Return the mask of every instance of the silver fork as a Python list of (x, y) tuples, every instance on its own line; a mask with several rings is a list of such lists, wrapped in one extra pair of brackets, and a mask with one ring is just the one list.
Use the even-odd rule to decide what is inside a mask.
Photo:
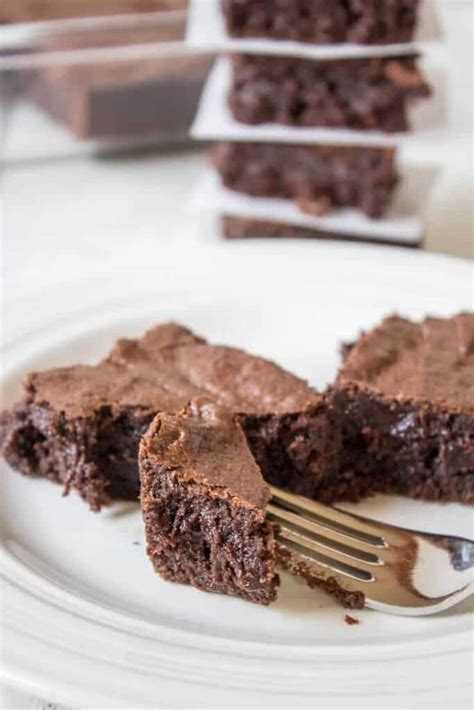
[(383, 612), (402, 615), (428, 615), (447, 609), (474, 593), (474, 541), (461, 538), (408, 530), (357, 516), (271, 486), (272, 498), (266, 509), (269, 519), (276, 524), (276, 536), (280, 560), (288, 570), (314, 584), (338, 585), (348, 593), (355, 605), (364, 601), (360, 593), (364, 593), (366, 606)]

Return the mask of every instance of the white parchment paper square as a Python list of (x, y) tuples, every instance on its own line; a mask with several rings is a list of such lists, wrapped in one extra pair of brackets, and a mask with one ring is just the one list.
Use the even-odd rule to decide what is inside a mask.
[(428, 197), (436, 177), (436, 171), (432, 168), (417, 166), (404, 166), (401, 171), (402, 178), (396, 192), (393, 203), (386, 217), (382, 219), (371, 219), (356, 209), (335, 209), (325, 216), (317, 217), (303, 213), (298, 207), (295, 201), (290, 199), (254, 197), (223, 187), (218, 175), (211, 170), (205, 172), (198, 184), (192, 199), (192, 204), (195, 208), (235, 216), (259, 219), (322, 230), (359, 237), (369, 237), (409, 243), (419, 243), (423, 233), (423, 215)]

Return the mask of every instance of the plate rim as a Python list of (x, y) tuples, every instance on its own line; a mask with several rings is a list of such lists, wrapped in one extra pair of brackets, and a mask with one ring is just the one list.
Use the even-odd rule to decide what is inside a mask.
[[(317, 659), (319, 664), (330, 657), (331, 664), (340, 667), (352, 663), (359, 674), (363, 673), (364, 663), (376, 660), (384, 666), (401, 663), (411, 657), (415, 660), (419, 655), (438, 660), (447, 654), (461, 658), (465, 655), (471, 635), (470, 628), (459, 631), (454, 631), (445, 637), (444, 642), (432, 647), (432, 637), (419, 643), (413, 640), (402, 639), (399, 644), (400, 648), (409, 645), (412, 652), (411, 656), (394, 654), (394, 648), (389, 644), (382, 645), (370, 644), (370, 651), (363, 649), (357, 654), (357, 646), (346, 646), (349, 650), (349, 655), (341, 653), (341, 647), (316, 646), (284, 644), (276, 647), (282, 649), (289, 673), (294, 672), (298, 667), (302, 682), (304, 675), (310, 687), (314, 682), (316, 677), (321, 684), (321, 677), (311, 666)], [(17, 336), (6, 340), (2, 346), (2, 354), (14, 359), (18, 350), (22, 350), (24, 344), (30, 342), (32, 352), (37, 346), (38, 335), (46, 337), (51, 333), (55, 333), (55, 341), (59, 338), (57, 331), (63, 321), (75, 321), (73, 331), (78, 335), (95, 326), (87, 322), (87, 329), (83, 328), (88, 314), (100, 310), (101, 314), (94, 322), (97, 327), (99, 321), (117, 322), (130, 315), (129, 302), (121, 297), (103, 303), (104, 314), (100, 308), (88, 306), (80, 311), (50, 318), (44, 325), (29, 329)], [(243, 677), (248, 679), (248, 667), (257, 652), (272, 660), (271, 646), (266, 642), (232, 639), (231, 650), (223, 648), (226, 642), (224, 638), (221, 643), (215, 644), (216, 636), (210, 636), (197, 632), (184, 632), (172, 630), (178, 650), (182, 650), (183, 646), (194, 652), (202, 650), (203, 644), (209, 650), (209, 639), (213, 639), (211, 643), (214, 647), (212, 650), (213, 660), (219, 668), (219, 657), (225, 652), (227, 656), (247, 666), (246, 670), (242, 669)], [(25, 687), (31, 687), (31, 683), (22, 671), (21, 666), (10, 663), (8, 667), (3, 669), (2, 676), (9, 682), (14, 682)], [(438, 254), (428, 254), (419, 252), (416, 257), (427, 256), (439, 263), (454, 260), (454, 262), (470, 265), (470, 260)], [(86, 602), (95, 607), (96, 613), (102, 613), (103, 606), (94, 602)], [(157, 641), (161, 646), (166, 645), (168, 652), (172, 638)], [(132, 311), (136, 309), (144, 294), (140, 293), (135, 299)], [(386, 247), (374, 247), (373, 249), (387, 255)], [(7, 562), (7, 580), (15, 582), (15, 573), (10, 577)], [(370, 683), (361, 690), (362, 695), (371, 691)], [(10, 366), (2, 379), (9, 377), (14, 367)], [(156, 679), (167, 676), (157, 670)], [(78, 279), (73, 286), (79, 286), (85, 279)], [(356, 253), (361, 251), (361, 245), (354, 245)], [(119, 309), (112, 314), (108, 311), (109, 307)], [(112, 611), (112, 619), (116, 614), (121, 617), (120, 612)], [(216, 678), (209, 685), (216, 687)], [(63, 613), (68, 613), (67, 604), (63, 609)], [(16, 635), (21, 634), (21, 629), (16, 628)], [(281, 656), (275, 656), (274, 660), (283, 660)], [(147, 288), (147, 292), (160, 290)], [(197, 640), (201, 642), (196, 646), (192, 644)], [(118, 628), (119, 633), (124, 633), (123, 628)], [(191, 645), (187, 645), (186, 640), (192, 640)], [(247, 688), (257, 689), (247, 683)], [(42, 603), (48, 604), (44, 596)], [(151, 622), (143, 622), (149, 626)], [(126, 303), (125, 309), (120, 308)], [(81, 329), (76, 327), (81, 323)], [(67, 698), (74, 697), (74, 693)], [(356, 660), (353, 655), (359, 656)], [(73, 592), (67, 592), (73, 596)]]

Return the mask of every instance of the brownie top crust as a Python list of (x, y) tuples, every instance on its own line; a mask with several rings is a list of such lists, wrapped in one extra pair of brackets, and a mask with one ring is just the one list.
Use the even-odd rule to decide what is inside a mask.
[(249, 450), (245, 436), (235, 416), (226, 410), (202, 399), (192, 403), (185, 409), (177, 414), (160, 413), (156, 416), (140, 443), (140, 456), (164, 469), (176, 471), (181, 480), (186, 479), (189, 483), (204, 485), (217, 495), (231, 498), (234, 503), (250, 507), (264, 508), (270, 497), (269, 487), (265, 483), (259, 468)]
[(320, 401), (320, 396), (305, 382), (272, 362), (231, 347), (212, 345), (182, 326), (172, 322), (151, 328), (141, 339), (120, 339), (107, 357), (96, 366), (80, 365), (30, 373), (25, 384), (29, 398), (37, 404), (47, 404), (71, 417), (88, 417), (105, 406), (116, 412), (125, 407), (137, 407), (144, 413), (179, 412), (193, 399), (203, 397), (229, 409), (233, 412), (257, 415), (290, 413), (302, 410)]
[(456, 412), (474, 415), (474, 313), (461, 313), (447, 319), (428, 317), (419, 324), (397, 316), (388, 317), (378, 327), (363, 335), (351, 349), (339, 373), (337, 383), (343, 386), (354, 385), (398, 400), (427, 402), (436, 407)]

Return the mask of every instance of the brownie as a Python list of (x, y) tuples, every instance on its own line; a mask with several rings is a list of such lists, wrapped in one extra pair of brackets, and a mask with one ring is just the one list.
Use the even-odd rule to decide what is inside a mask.
[(408, 130), (407, 107), (412, 100), (430, 95), (430, 89), (417, 66), (417, 55), (328, 60), (321, 61), (290, 57), (278, 57), (240, 54), (232, 57), (232, 78), (228, 101), (232, 115), (236, 120), (246, 124), (276, 123), (294, 126), (321, 126), (392, 132)]
[(372, 219), (383, 216), (390, 204), (398, 179), (395, 163), (395, 150), (389, 148), (327, 146), (262, 143), (229, 142), (218, 145), (211, 154), (212, 163), (217, 170), (224, 185), (228, 188), (254, 196), (289, 198), (297, 201), (303, 206), (319, 207), (320, 215), (334, 207), (351, 207), (359, 209)]
[(362, 591), (346, 589), (333, 574), (319, 566), (313, 567), (282, 542), (275, 539), (273, 525), (266, 519), (266, 505), (270, 499), (270, 491), (249, 448), (240, 417), (208, 401), (193, 401), (185, 410), (176, 414), (158, 414), (140, 443), (139, 460), (141, 487), (140, 497), (146, 531), (147, 551), (155, 569), (167, 580), (192, 585), (202, 590), (237, 596), (253, 602), (267, 604), (275, 599), (279, 580), (274, 568), (279, 565), (301, 578), (312, 588), (317, 588), (333, 596), (347, 608), (360, 608), (365, 603)]
[(289, 40), (319, 44), (347, 42), (366, 44), (384, 44), (408, 42), (413, 39), (416, 25), (419, 0), (290, 0), (221, 0), (221, 6), (228, 34), (234, 37), (260, 37), (281, 40)]
[[(26, 378), (24, 399), (1, 417), (1, 453), (12, 466), (27, 475), (37, 474), (62, 483), (66, 493), (74, 488), (95, 511), (113, 498), (136, 499), (140, 493), (137, 461), (138, 441), (158, 412), (175, 413), (196, 397), (204, 396), (240, 415), (243, 427), (259, 463), (265, 465), (264, 475), (271, 483), (291, 485), (297, 492), (316, 492), (330, 475), (337, 449), (337, 437), (330, 433), (321, 398), (306, 382), (283, 370), (274, 363), (233, 348), (211, 345), (185, 328), (175, 324), (164, 324), (151, 329), (139, 340), (120, 339), (109, 356), (96, 366), (80, 365), (32, 373)], [(312, 452), (316, 447), (322, 458), (316, 458)]]
[(276, 222), (266, 221), (243, 217), (224, 215), (221, 219), (221, 226), (222, 236), (227, 239), (278, 238), (305, 239), (319, 239), (358, 242), (365, 241), (387, 246), (400, 246), (414, 248), (421, 246), (421, 242), (407, 242), (382, 239), (378, 239), (371, 235), (367, 236), (361, 235), (355, 236), (346, 234)]
[(1, 451), (8, 462), (26, 475), (38, 474), (62, 483), (66, 492), (74, 488), (96, 510), (113, 498), (137, 499), (139, 492), (137, 457), (139, 440), (156, 413), (177, 413), (196, 397), (204, 397), (237, 415), (248, 445), (267, 482), (328, 503), (340, 500), (356, 500), (376, 492), (394, 492), (427, 499), (474, 503), (474, 314), (461, 314), (449, 319), (429, 318), (417, 324), (394, 315), (345, 350), (346, 359), (337, 380), (323, 397), (301, 380), (271, 362), (236, 349), (209, 344), (180, 325), (167, 324), (153, 328), (139, 340), (120, 340), (108, 357), (96, 366), (81, 365), (30, 374), (26, 379), (24, 400), (1, 416)]
[(333, 386), (322, 396), (298, 378), (269, 361), (233, 348), (211, 345), (177, 323), (156, 326), (138, 340), (120, 339), (108, 357), (96, 366), (80, 365), (33, 373), (26, 378), (24, 400), (1, 416), (1, 453), (12, 466), (27, 475), (37, 474), (62, 483), (66, 492), (73, 488), (96, 510), (113, 498), (136, 498), (140, 490), (137, 458), (140, 462), (141, 500), (146, 526), (148, 552), (157, 571), (172, 580), (266, 604), (276, 598), (276, 563), (303, 578), (311, 587), (320, 587), (351, 608), (359, 608), (365, 599), (360, 591), (347, 592), (335, 577), (321, 577), (274, 540), (275, 531), (264, 518), (270, 483), (327, 503), (358, 499), (377, 492), (400, 493), (416, 498), (474, 504), (474, 313), (463, 313), (448, 319), (428, 318), (418, 324), (395, 315), (344, 348), (345, 361)]
[(394, 492), (416, 498), (474, 504), (474, 313), (462, 313), (447, 319), (429, 317), (419, 324), (397, 316), (386, 318), (380, 326), (362, 336), (357, 342), (345, 350), (346, 358), (328, 399), (341, 422), (342, 452), (341, 469), (352, 473), (356, 498), (376, 492)]
[(278, 577), (275, 571), (275, 543), (272, 525), (266, 518), (266, 505), (270, 497), (270, 492), (248, 447), (242, 429), (234, 415), (211, 403), (194, 403), (177, 415), (159, 414), (141, 441), (139, 459), (141, 486), (141, 502), (146, 531), (148, 553), (155, 568), (165, 579), (194, 585), (199, 589), (238, 596), (251, 601), (267, 604), (275, 599)]
[(42, 21), (71, 18), (77, 18), (93, 16), (103, 16), (128, 13), (184, 10), (187, 6), (187, 0), (100, 0), (100, 3), (96, 0), (2, 0), (0, 12), (0, 24), (23, 22)]
[[(297, 454), (306, 453), (305, 464), (317, 457), (321, 464), (319, 477), (309, 473), (295, 481), (285, 463), (286, 450), (279, 445), (284, 438), (276, 437), (274, 441), (259, 432), (253, 441), (247, 421), (244, 426), (249, 443), (266, 479), (269, 471), (280, 471), (280, 480), (275, 483), (327, 503), (343, 500), (355, 501), (375, 493), (395, 493), (428, 500), (474, 504), (474, 313), (462, 313), (447, 319), (429, 317), (419, 324), (397, 316), (386, 318), (382, 324), (345, 349), (346, 359), (334, 385), (325, 392), (318, 419), (310, 422), (303, 413), (299, 418), (302, 435), (319, 427), (319, 435), (306, 439), (306, 446), (301, 441), (296, 445)], [(322, 446), (333, 435), (334, 450)], [(331, 452), (330, 466), (322, 466), (327, 460), (327, 452)]]

